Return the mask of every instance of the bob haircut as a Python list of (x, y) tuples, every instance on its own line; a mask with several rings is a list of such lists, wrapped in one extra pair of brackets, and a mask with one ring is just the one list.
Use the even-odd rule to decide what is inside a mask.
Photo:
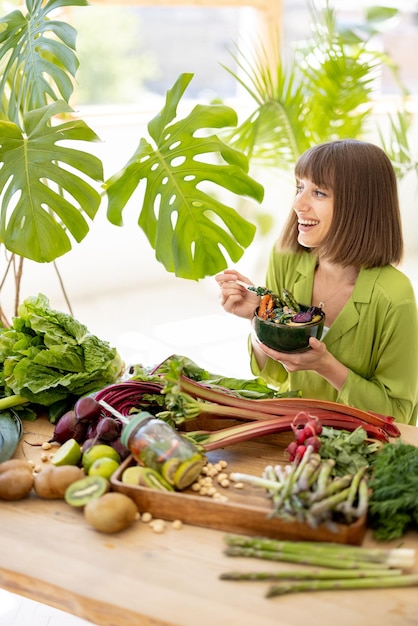
[[(390, 160), (384, 151), (376, 145), (352, 139), (327, 142), (314, 146), (301, 155), (295, 166), (295, 175), (297, 180), (308, 178), (318, 187), (332, 190), (334, 202), (333, 216), (329, 232), (320, 247), (314, 250), (332, 262), (346, 266), (350, 265), (369, 268), (380, 267), (390, 264), (399, 264), (403, 255), (403, 238), (396, 176)], [(292, 209), (278, 242), (279, 249), (284, 251), (299, 252), (305, 249), (298, 242), (298, 221), (296, 213)]]

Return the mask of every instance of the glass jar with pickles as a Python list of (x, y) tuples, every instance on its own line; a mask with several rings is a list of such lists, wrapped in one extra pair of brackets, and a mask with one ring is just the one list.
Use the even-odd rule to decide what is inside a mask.
[(134, 415), (122, 430), (121, 439), (123, 445), (129, 449), (132, 455), (139, 464), (157, 471), (168, 483), (178, 490), (186, 489), (197, 479), (206, 461), (204, 456), (193, 443), (184, 437), (167, 423), (147, 412), (144, 411)]

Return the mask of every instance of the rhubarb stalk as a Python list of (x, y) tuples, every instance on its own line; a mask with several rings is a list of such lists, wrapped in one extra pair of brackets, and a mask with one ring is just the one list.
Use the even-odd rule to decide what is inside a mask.
[(199, 383), (181, 375), (179, 381), (179, 386), (181, 390), (195, 397), (211, 402), (233, 406), (238, 409), (253, 410), (256, 414), (263, 413), (274, 415), (295, 414), (301, 411), (311, 411), (321, 420), (328, 415), (343, 415), (355, 418), (365, 423), (379, 427), (391, 437), (400, 437), (400, 431), (394, 422), (394, 418), (389, 416), (383, 416), (373, 412), (366, 411), (331, 401), (306, 398), (288, 398), (254, 399), (243, 398), (227, 390), (214, 389), (203, 383)]

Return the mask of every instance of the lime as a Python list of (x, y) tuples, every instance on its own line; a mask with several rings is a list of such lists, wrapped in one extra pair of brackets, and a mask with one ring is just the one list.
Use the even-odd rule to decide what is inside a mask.
[(94, 462), (98, 459), (105, 457), (116, 460), (119, 464), (121, 461), (120, 456), (116, 450), (111, 446), (106, 444), (97, 444), (88, 449), (83, 453), (82, 458), (82, 464), (87, 474), (89, 473), (90, 468)]
[(82, 456), (81, 446), (73, 437), (61, 445), (60, 447), (54, 455), (52, 459), (52, 464), (56, 466), (69, 465), (78, 465)]
[(109, 479), (115, 471), (119, 468), (120, 464), (117, 460), (107, 457), (102, 457), (95, 460), (90, 467), (88, 474), (90, 476), (101, 476), (107, 479)]
[(134, 485), (139, 485), (142, 471), (142, 467), (138, 466), (131, 466), (127, 468), (123, 471), (121, 479), (122, 483)]

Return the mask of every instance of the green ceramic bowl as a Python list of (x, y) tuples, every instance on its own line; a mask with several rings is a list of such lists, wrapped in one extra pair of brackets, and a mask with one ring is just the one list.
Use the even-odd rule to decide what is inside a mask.
[[(311, 336), (321, 339), (325, 321), (325, 315), (323, 312), (320, 320), (305, 324), (296, 324), (292, 325), (284, 324), (280, 324), (270, 320), (264, 320), (258, 317), (256, 309), (254, 324), (256, 335), (261, 342), (271, 348), (281, 352), (303, 352), (310, 349), (309, 342)], [(300, 311), (305, 311), (310, 307), (300, 304)]]

